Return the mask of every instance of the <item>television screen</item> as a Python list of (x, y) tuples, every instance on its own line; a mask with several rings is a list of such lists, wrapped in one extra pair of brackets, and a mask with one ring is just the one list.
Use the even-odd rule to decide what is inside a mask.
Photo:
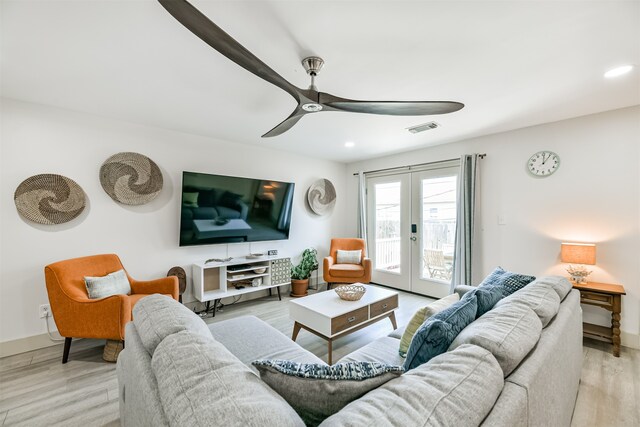
[(190, 172), (183, 172), (181, 207), (180, 246), (223, 243), (264, 241), (288, 239), (292, 211), (294, 183)]

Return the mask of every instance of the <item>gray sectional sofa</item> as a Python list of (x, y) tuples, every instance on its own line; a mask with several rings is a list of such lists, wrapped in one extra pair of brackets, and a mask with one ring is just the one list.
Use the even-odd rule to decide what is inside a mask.
[[(322, 422), (321, 426), (523, 426), (570, 426), (582, 368), (582, 318), (578, 294), (564, 278), (550, 276), (541, 278), (501, 301), (490, 311), (472, 323), (460, 333), (447, 352), (365, 394)], [(153, 295), (140, 301), (134, 309), (133, 321), (126, 326), (126, 347), (119, 356), (117, 369), (120, 392), (121, 423), (125, 426), (303, 426), (304, 422), (286, 401), (260, 379), (251, 362), (257, 359), (283, 359), (307, 363), (324, 363), (319, 358), (302, 348), (278, 331), (255, 317), (245, 316), (208, 325), (184, 307), (169, 298)], [(402, 328), (350, 354), (339, 361), (374, 361), (400, 365), (405, 361), (397, 354)], [(460, 286), (456, 291), (461, 294), (473, 288)], [(299, 398), (314, 399), (318, 396), (308, 395)]]

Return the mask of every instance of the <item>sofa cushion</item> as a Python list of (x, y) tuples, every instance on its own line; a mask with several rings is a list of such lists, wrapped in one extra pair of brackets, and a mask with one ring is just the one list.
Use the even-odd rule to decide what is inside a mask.
[(133, 320), (141, 340), (145, 348), (150, 355), (153, 355), (158, 345), (168, 336), (178, 332), (187, 330), (200, 335), (212, 341), (211, 333), (203, 320), (189, 309), (172, 298), (158, 294), (154, 294), (143, 298), (136, 303), (133, 309)]
[(495, 308), (476, 320), (460, 332), (448, 349), (452, 350), (464, 344), (474, 344), (491, 352), (500, 365), (506, 378), (531, 351), (539, 340), (542, 328), (542, 324), (538, 317), (529, 307), (518, 304), (506, 304)]
[(389, 333), (388, 337), (394, 338), (400, 340), (402, 337), (407, 327), (407, 325), (404, 325), (395, 330), (390, 333)]
[(100, 277), (84, 277), (85, 285), (89, 299), (99, 299), (114, 295), (121, 294), (127, 295), (131, 293), (131, 287), (127, 275), (123, 269), (119, 270)]
[(250, 363), (258, 359), (285, 359), (301, 363), (313, 363), (324, 364), (324, 362), (315, 355), (304, 349), (282, 333), (265, 322), (254, 316), (243, 316), (207, 325), (214, 339), (221, 343), (233, 354), (255, 372), (259, 373)]
[(218, 217), (218, 213), (216, 209), (213, 207), (199, 207), (197, 208), (192, 208), (193, 215), (193, 219), (214, 219)]
[(329, 416), (337, 412), (347, 404), (401, 374), (403, 370), (401, 366), (395, 366), (372, 362), (351, 362), (341, 363), (331, 366), (324, 364), (300, 364), (284, 360), (258, 360), (253, 363), (260, 372), (261, 379), (282, 396), (296, 411), (302, 418), (307, 425), (317, 425)]
[(503, 298), (521, 289), (536, 279), (535, 277), (521, 274), (513, 273), (505, 270), (498, 266), (494, 271), (487, 276), (478, 287), (487, 286), (498, 286), (501, 290), (503, 294)]
[(460, 300), (458, 294), (453, 294), (435, 301), (417, 310), (409, 322), (403, 334), (402, 334), (399, 346), (399, 352), (400, 356), (405, 357), (412, 339), (419, 327), (423, 324), (426, 319), (447, 308), (456, 302)]
[(398, 348), (399, 340), (388, 336), (379, 338), (341, 358), (338, 363), (353, 362), (377, 362), (392, 365), (403, 365), (405, 359), (399, 355)]
[(169, 336), (159, 344), (152, 359), (151, 365), (157, 380), (160, 397), (167, 418), (171, 426), (204, 426), (208, 425), (261, 427), (267, 425), (290, 426), (304, 426), (303, 422), (292, 408), (221, 344), (210, 338), (207, 339), (190, 331), (183, 331)]
[(545, 276), (535, 280), (537, 281), (533, 284), (538, 283), (542, 283), (551, 286), (558, 295), (561, 301), (563, 301), (568, 293), (570, 292), (573, 286), (571, 282), (567, 278), (559, 276)]
[(223, 218), (230, 219), (237, 219), (241, 218), (241, 213), (239, 210), (223, 206), (216, 206), (216, 210), (218, 211), (218, 215)]
[(410, 370), (428, 361), (432, 358), (446, 351), (457, 335), (463, 329), (470, 323), (474, 321), (477, 309), (477, 299), (475, 295), (465, 295), (461, 300), (440, 312), (432, 316), (423, 323), (414, 336), (409, 347), (404, 365), (405, 370)]
[(363, 265), (351, 264), (335, 264), (330, 267), (330, 273), (337, 277), (347, 277), (356, 278), (361, 277), (365, 275), (365, 271)]
[[(154, 294), (133, 294), (128, 296), (132, 309), (141, 299)], [(171, 294), (161, 294), (168, 297), (173, 298)]]
[(448, 426), (465, 427), (478, 426), (490, 411), (503, 388), (504, 382), (502, 370), (493, 356), (487, 350), (471, 345), (462, 345), (454, 350), (435, 357), (428, 362), (386, 383), (345, 407), (336, 414), (328, 418), (322, 423), (320, 427), (357, 426), (400, 426), (404, 427), (423, 426)]
[(560, 298), (554, 289), (550, 286), (543, 283), (534, 283), (508, 297), (503, 299), (496, 304), (496, 307), (506, 304), (522, 304), (527, 306), (535, 312), (541, 320), (543, 328), (547, 326), (557, 313), (560, 305)]

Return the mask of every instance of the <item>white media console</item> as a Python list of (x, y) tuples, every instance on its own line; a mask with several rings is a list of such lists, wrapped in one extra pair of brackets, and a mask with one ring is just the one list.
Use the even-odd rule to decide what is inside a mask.
[[(280, 297), (279, 287), (291, 284), (291, 265), (290, 258), (279, 256), (265, 256), (254, 258), (238, 257), (226, 262), (202, 262), (193, 264), (192, 269), (194, 294), (198, 301), (206, 302), (208, 310), (210, 301), (214, 301), (214, 316), (217, 302), (222, 298), (231, 297), (267, 289), (271, 294), (271, 289), (276, 288)], [(262, 283), (257, 285), (248, 284), (258, 278)]]

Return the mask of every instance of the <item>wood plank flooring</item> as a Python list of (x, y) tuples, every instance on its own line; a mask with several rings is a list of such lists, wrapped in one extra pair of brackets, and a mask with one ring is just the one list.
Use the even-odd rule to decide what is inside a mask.
[[(0, 359), (0, 425), (23, 426), (119, 426), (118, 394), (115, 364), (102, 361), (103, 340), (79, 340), (73, 342), (69, 363), (61, 365), (62, 344)], [(610, 344), (584, 339), (584, 364), (581, 383), (572, 425), (576, 427), (589, 426), (640, 426), (640, 351), (622, 347), (621, 358), (613, 358)], [(204, 319), (209, 323), (249, 314), (257, 316), (290, 337), (294, 323), (288, 319), (287, 300), (291, 298), (283, 295), (283, 302), (273, 297), (228, 306), (214, 318)], [(393, 330), (389, 321), (382, 321), (337, 340), (333, 343), (333, 356), (336, 361), (347, 354), (386, 334)], [(398, 325), (405, 325), (418, 307), (428, 303), (431, 299), (400, 292), (400, 307), (396, 312)], [(326, 361), (327, 346), (325, 341), (303, 330), (298, 337), (297, 343)]]

